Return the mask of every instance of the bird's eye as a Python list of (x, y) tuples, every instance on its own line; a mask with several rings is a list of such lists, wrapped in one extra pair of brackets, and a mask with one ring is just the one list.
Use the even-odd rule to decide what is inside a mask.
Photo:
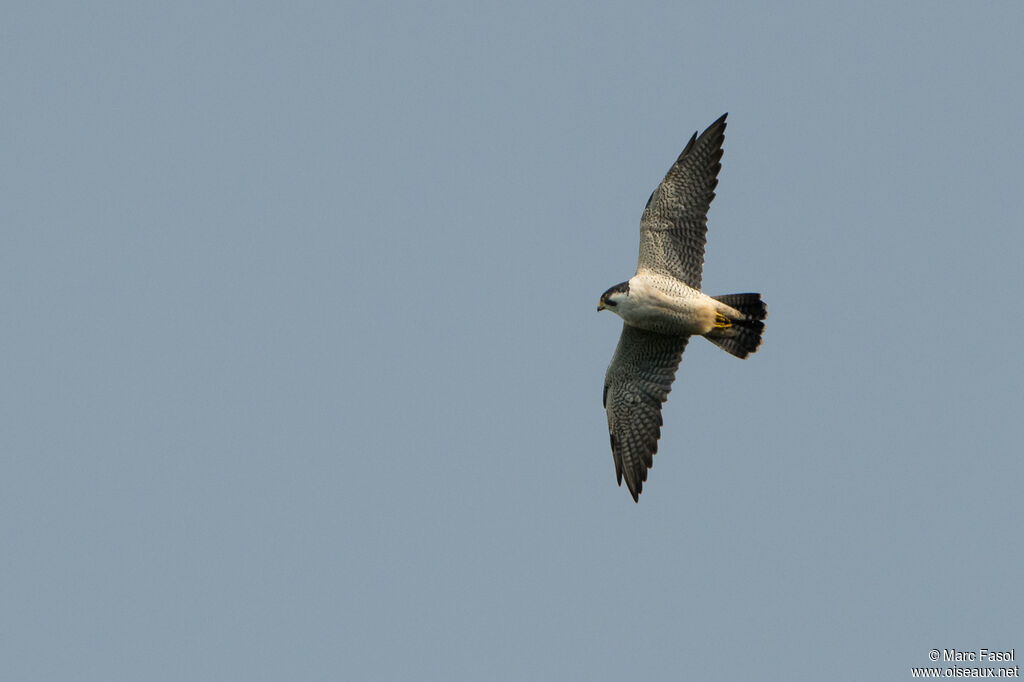
[(605, 301), (605, 305), (613, 307), (617, 305), (618, 304), (614, 301), (610, 299), (606, 299)]

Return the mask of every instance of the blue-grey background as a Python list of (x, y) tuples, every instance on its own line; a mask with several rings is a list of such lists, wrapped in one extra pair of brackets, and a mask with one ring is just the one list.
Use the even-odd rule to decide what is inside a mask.
[[(254, 3), (5, 3), (0, 31), (2, 410), (0, 674), (3, 680), (908, 679), (932, 648), (1024, 648), (1022, 572), (1022, 383), (1024, 8), (1020, 3)], [(718, 197), (711, 209), (705, 287), (710, 293), (761, 290), (771, 310), (763, 349), (742, 363), (699, 339), (690, 344), (667, 406), (661, 448), (638, 506), (615, 483), (600, 388), (621, 324), (595, 308), (600, 292), (634, 273), (640, 209), (689, 136), (730, 111)]]

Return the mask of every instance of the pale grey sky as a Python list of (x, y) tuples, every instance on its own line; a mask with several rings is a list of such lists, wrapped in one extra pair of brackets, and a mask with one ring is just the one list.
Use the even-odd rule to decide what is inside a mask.
[[(1022, 275), (1024, 8), (1020, 3), (154, 3), (17, 3), (6, 5), (0, 35), (2, 357), (0, 678), (7, 680), (903, 680), (936, 648), (1024, 650), (1022, 563)], [(771, 311), (761, 352), (741, 362), (699, 339), (689, 345), (666, 409), (661, 445), (639, 506), (616, 483), (601, 402), (602, 379), (621, 327), (614, 315), (594, 312), (600, 292), (633, 274), (642, 205), (691, 134), (730, 112), (718, 196), (711, 208), (705, 283), (707, 292), (761, 291)]]

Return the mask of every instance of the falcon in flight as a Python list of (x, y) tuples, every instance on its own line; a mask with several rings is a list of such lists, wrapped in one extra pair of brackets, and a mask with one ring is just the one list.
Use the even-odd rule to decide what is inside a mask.
[(624, 320), (621, 336), (605, 377), (603, 393), (617, 478), (620, 487), (624, 477), (631, 496), (637, 501), (656, 453), (662, 422), (661, 409), (668, 396), (683, 352), (691, 335), (700, 335), (736, 357), (745, 358), (759, 347), (767, 313), (764, 303), (756, 292), (709, 297), (700, 290), (706, 237), (707, 213), (717, 185), (727, 113), (723, 115), (698, 136), (695, 132), (659, 186), (652, 193), (641, 217), (639, 257), (636, 274), (629, 280), (613, 286), (601, 295), (597, 310), (610, 309)]

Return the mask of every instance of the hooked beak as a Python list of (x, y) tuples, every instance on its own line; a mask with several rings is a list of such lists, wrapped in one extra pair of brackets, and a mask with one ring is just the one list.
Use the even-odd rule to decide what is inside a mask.
[(603, 301), (600, 301), (597, 307), (597, 311), (599, 312), (605, 309), (605, 305)]

